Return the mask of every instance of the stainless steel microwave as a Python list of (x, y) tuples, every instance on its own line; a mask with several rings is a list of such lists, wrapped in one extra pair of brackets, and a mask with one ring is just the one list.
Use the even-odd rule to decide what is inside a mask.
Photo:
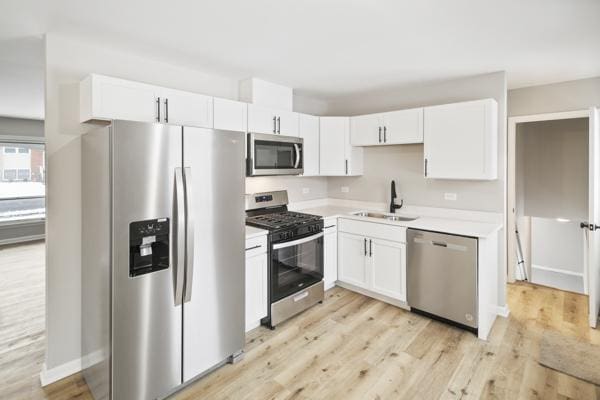
[(285, 136), (270, 134), (249, 133), (247, 139), (247, 176), (299, 175), (303, 173), (303, 139), (298, 137)]

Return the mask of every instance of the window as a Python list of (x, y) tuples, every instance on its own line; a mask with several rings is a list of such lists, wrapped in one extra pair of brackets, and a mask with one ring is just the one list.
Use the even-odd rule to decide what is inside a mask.
[(0, 222), (28, 219), (45, 218), (45, 152), (43, 143), (6, 143), (0, 138), (0, 178)]

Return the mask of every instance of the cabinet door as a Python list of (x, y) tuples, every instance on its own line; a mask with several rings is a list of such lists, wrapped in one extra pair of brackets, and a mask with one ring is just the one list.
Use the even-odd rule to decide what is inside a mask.
[(344, 233), (338, 233), (338, 278), (340, 281), (364, 288), (367, 288), (366, 260), (365, 253), (365, 248), (369, 245), (364, 243), (369, 240), (361, 236)]
[(135, 121), (153, 122), (157, 122), (158, 112), (157, 94), (155, 90), (152, 86), (124, 80), (100, 77), (92, 77), (93, 81), (91, 87), (91, 92), (87, 95), (92, 96), (92, 112), (91, 119), (99, 119), (104, 120), (119, 119)]
[(243, 132), (247, 132), (247, 104), (242, 102), (215, 97), (213, 101), (213, 112), (214, 116), (213, 118), (214, 128), (217, 129)]
[(377, 145), (383, 142), (383, 126), (381, 114), (372, 114), (353, 117), (350, 118), (351, 128), (350, 126), (351, 137), (350, 142), (352, 146), (366, 146)]
[(171, 90), (166, 90), (161, 93), (161, 98), (163, 98), (164, 112), (163, 121), (168, 123), (192, 127), (213, 128), (213, 97), (187, 92)]
[(423, 143), (423, 108), (403, 110), (385, 113), (383, 116), (383, 124), (384, 129), (382, 141), (385, 144), (398, 144)]
[[(363, 175), (363, 148), (354, 146), (351, 145), (350, 132), (349, 127), (344, 133), (344, 152), (346, 163), (345, 174), (350, 176)], [(345, 118), (348, 120), (348, 128), (349, 126), (349, 118)]]
[(497, 179), (497, 102), (492, 99), (479, 100), (424, 108), (424, 134), (425, 176), (429, 178), (452, 179), (471, 179), (490, 180)]
[(267, 291), (268, 285), (267, 281), (268, 277), (267, 253), (261, 254), (246, 258), (246, 278), (245, 282), (246, 300), (246, 314), (245, 318), (246, 324), (246, 331), (252, 329), (258, 325), (261, 319), (267, 316), (268, 310), (268, 295)]
[(272, 134), (276, 134), (277, 130), (276, 114), (272, 109), (259, 106), (252, 104), (248, 104), (248, 132), (255, 133)]
[(372, 252), (370, 259), (369, 271), (371, 276), (371, 290), (378, 293), (406, 302), (406, 244), (378, 239), (370, 239), (372, 248)]
[(337, 249), (338, 248), (336, 227), (334, 226), (325, 230), (324, 241), (324, 279), (325, 289), (328, 289), (334, 286), (338, 278), (337, 262), (338, 258)]
[(304, 176), (310, 176), (319, 175), (319, 159), (320, 155), (319, 136), (319, 118), (315, 116), (303, 114), (298, 114), (299, 122), (299, 137), (303, 138), (303, 156)]
[(346, 141), (349, 135), (349, 118), (345, 117), (320, 117), (320, 175), (330, 176), (341, 175), (346, 175), (348, 171), (348, 160), (346, 157)]
[(299, 122), (297, 113), (288, 111), (274, 110), (277, 118), (277, 133), (282, 135), (289, 136), (298, 136), (298, 128)]

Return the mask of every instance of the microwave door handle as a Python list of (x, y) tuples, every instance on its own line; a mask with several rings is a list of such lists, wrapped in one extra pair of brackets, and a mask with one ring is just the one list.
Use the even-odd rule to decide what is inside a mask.
[(174, 231), (175, 237), (175, 263), (173, 264), (175, 285), (175, 305), (181, 305), (182, 303), (184, 280), (185, 248), (185, 206), (184, 197), (183, 176), (181, 168), (175, 168), (175, 195), (176, 199), (175, 206), (175, 213), (174, 217), (175, 223), (175, 227)]
[(192, 209), (192, 207), (191, 167), (186, 167), (183, 174), (185, 189), (185, 199), (186, 229), (186, 241), (185, 276), (185, 289), (183, 302), (188, 302), (191, 300), (193, 279), (194, 261), (194, 223)]
[(294, 147), (296, 155), (296, 161), (294, 165), (294, 169), (297, 169), (300, 163), (300, 149), (298, 144), (294, 144)]
[(304, 238), (303, 238), (296, 240), (273, 245), (273, 250), (277, 250), (294, 246), (306, 243), (315, 240), (324, 236), (324, 232), (320, 232), (320, 233)]

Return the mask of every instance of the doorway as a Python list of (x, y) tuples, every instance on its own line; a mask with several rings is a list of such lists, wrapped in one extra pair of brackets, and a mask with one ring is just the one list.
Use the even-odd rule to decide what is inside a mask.
[(599, 133), (597, 123), (598, 109), (509, 118), (507, 153), (507, 209), (507, 239), (508, 281), (525, 280), (538, 285), (589, 295), (589, 320), (591, 326), (595, 326), (598, 314), (599, 292), (596, 288), (600, 271), (597, 255), (597, 237), (600, 233), (594, 230), (600, 197), (597, 188), (599, 155), (597, 150)]

